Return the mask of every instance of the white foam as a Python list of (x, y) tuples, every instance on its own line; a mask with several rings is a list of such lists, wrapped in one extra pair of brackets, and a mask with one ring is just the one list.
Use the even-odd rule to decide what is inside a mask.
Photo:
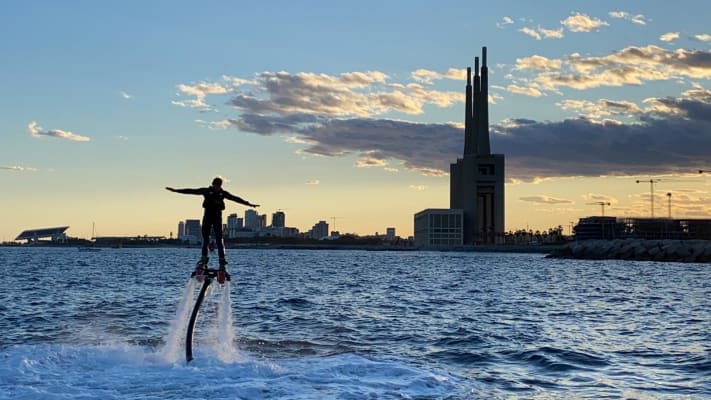
[[(194, 329), (194, 343), (193, 350), (198, 354), (206, 351), (224, 363), (243, 361), (235, 346), (235, 334), (232, 315), (231, 286), (229, 280), (224, 284), (219, 284), (215, 281), (207, 289), (199, 318)], [(185, 286), (182, 298), (179, 304), (174, 318), (170, 324), (169, 330), (164, 339), (164, 346), (155, 352), (156, 362), (169, 363), (175, 363), (181, 361), (184, 355), (187, 326), (194, 304), (196, 293), (203, 285), (194, 279), (189, 279)]]
[(297, 399), (335, 398), (444, 398), (459, 392), (463, 380), (442, 371), (424, 370), (401, 360), (391, 359), (371, 359), (352, 354), (344, 354), (326, 357), (302, 357), (291, 359), (266, 359), (245, 354), (243, 362), (226, 363), (204, 352), (191, 363), (166, 363), (152, 358), (151, 349), (140, 346), (125, 344), (106, 346), (42, 345), (14, 346), (0, 353), (0, 400), (23, 399), (111, 398), (117, 400), (155, 397), (157, 393), (162, 398), (209, 398), (215, 400), (241, 398), (260, 399), (286, 398)]
[(164, 362), (174, 363), (183, 358), (184, 343), (186, 335), (186, 331), (190, 314), (193, 306), (194, 292), (198, 282), (194, 279), (190, 278), (186, 284), (184, 289), (182, 298), (177, 308), (176, 314), (170, 325), (168, 333), (164, 340), (164, 346), (156, 352), (156, 356)]
[(217, 356), (222, 362), (233, 362), (237, 361), (237, 350), (235, 347), (235, 335), (233, 326), (232, 307), (230, 293), (231, 286), (228, 280), (224, 285), (220, 285), (219, 290), (219, 302), (217, 308), (217, 315), (218, 329), (217, 342), (215, 348)]

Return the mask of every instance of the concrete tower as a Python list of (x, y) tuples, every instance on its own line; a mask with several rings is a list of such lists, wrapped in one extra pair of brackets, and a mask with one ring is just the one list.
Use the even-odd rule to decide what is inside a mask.
[(467, 78), (465, 112), (465, 141), (463, 157), (450, 165), (450, 209), (463, 209), (463, 244), (486, 244), (497, 243), (503, 239), (504, 225), (504, 154), (491, 154), (489, 134), (488, 99), (488, 72), (486, 47), (482, 48), (482, 65), (479, 69), (479, 57), (475, 58), (474, 76), (472, 85), (471, 68), (467, 68)]

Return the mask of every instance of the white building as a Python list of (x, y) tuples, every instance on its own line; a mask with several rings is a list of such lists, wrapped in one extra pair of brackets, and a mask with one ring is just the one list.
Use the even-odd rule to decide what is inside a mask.
[(327, 222), (322, 220), (313, 226), (310, 232), (310, 237), (314, 239), (319, 239), (325, 238), (329, 236), (329, 226)]
[(227, 216), (227, 224), (226, 228), (225, 237), (231, 239), (237, 237), (237, 233), (243, 229), (243, 219), (238, 217), (238, 214), (234, 213)]
[(200, 220), (196, 219), (187, 219), (184, 226), (185, 231), (183, 237), (179, 239), (191, 243), (200, 243), (202, 239), (201, 224)]
[(394, 241), (396, 237), (396, 228), (392, 227), (388, 227), (387, 229), (386, 227), (386, 240), (389, 241)]
[(415, 245), (427, 247), (450, 246), (461, 246), (463, 243), (463, 210), (459, 209), (426, 209), (414, 215), (415, 239)]
[(245, 210), (244, 224), (244, 228), (254, 231), (258, 231), (260, 227), (261, 223), (261, 218), (256, 211), (252, 209)]
[(177, 239), (182, 240), (182, 237), (185, 236), (185, 223), (184, 221), (180, 221), (178, 225), (177, 235)]
[(272, 222), (271, 226), (275, 228), (282, 228), (286, 226), (285, 223), (285, 213), (282, 211), (278, 211), (272, 214)]

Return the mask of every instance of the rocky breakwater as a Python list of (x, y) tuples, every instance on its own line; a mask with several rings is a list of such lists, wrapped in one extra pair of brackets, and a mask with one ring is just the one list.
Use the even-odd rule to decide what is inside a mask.
[(615, 240), (588, 240), (571, 242), (551, 252), (547, 257), (554, 258), (593, 259), (614, 259), (661, 261), (711, 263), (711, 241), (707, 240), (653, 240), (631, 239), (617, 239)]

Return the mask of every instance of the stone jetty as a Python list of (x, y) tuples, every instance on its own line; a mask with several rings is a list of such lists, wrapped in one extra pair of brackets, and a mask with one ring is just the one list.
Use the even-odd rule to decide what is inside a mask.
[(550, 252), (546, 257), (555, 258), (588, 259), (614, 259), (683, 262), (711, 263), (711, 240), (654, 240), (632, 239), (617, 239), (615, 240), (588, 240), (571, 242)]

